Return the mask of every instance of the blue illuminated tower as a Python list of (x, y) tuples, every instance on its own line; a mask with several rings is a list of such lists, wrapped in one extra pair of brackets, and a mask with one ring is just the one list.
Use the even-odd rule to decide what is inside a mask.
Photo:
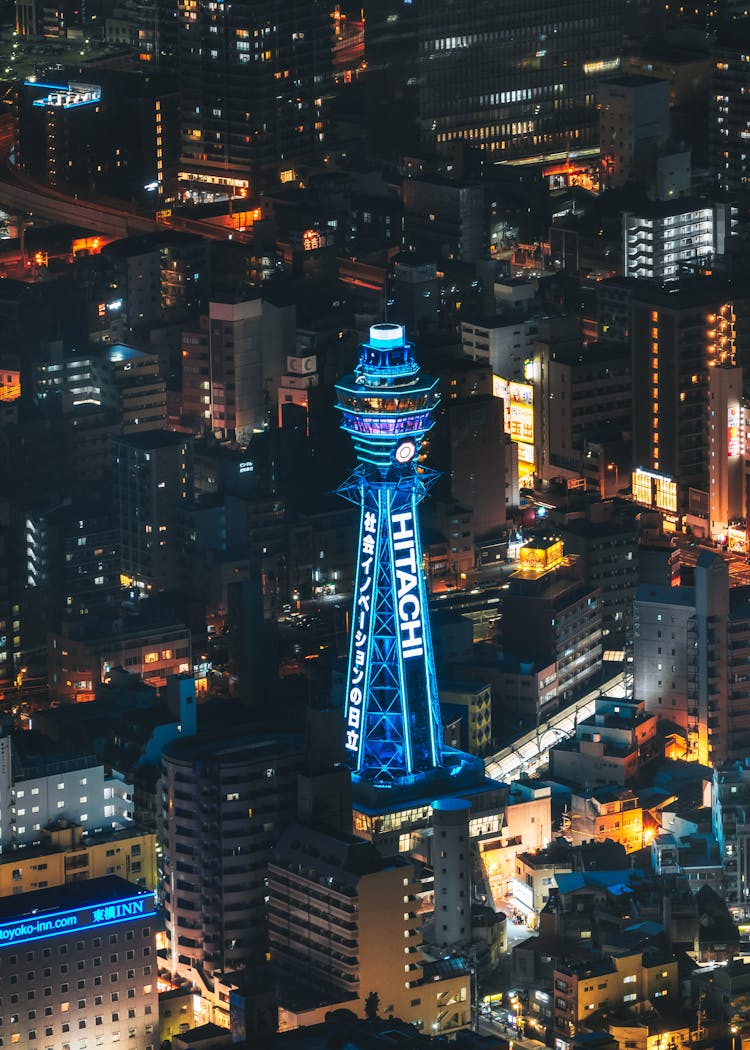
[(339, 492), (360, 507), (358, 550), (346, 692), (346, 746), (355, 778), (381, 788), (402, 786), (428, 776), (445, 765), (434, 662), (416, 507), (437, 475), (419, 462), (423, 438), (433, 425), (433, 412), (439, 400), (436, 377), (422, 375), (401, 324), (378, 324), (370, 327), (369, 340), (361, 345), (358, 366), (336, 386), (343, 428), (351, 437), (360, 464)]

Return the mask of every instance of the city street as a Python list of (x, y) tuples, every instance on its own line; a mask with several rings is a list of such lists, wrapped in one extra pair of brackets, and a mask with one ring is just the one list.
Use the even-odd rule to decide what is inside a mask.
[(522, 1050), (539, 1050), (546, 1046), (544, 1042), (518, 1035), (513, 1027), (504, 1025), (491, 1017), (480, 1017), (477, 1028), (481, 1035), (496, 1036), (500, 1035), (508, 1039), (514, 1048), (522, 1048)]

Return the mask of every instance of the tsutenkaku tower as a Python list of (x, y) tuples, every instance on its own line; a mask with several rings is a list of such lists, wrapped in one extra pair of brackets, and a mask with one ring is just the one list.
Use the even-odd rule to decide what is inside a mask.
[(360, 525), (346, 692), (346, 747), (355, 776), (378, 787), (396, 787), (435, 770), (442, 765), (441, 723), (416, 508), (437, 474), (420, 464), (420, 449), (425, 434), (433, 426), (433, 412), (439, 400), (437, 378), (421, 375), (411, 344), (406, 342), (402, 325), (388, 323), (371, 326), (368, 341), (361, 345), (357, 369), (337, 383), (338, 407), (342, 414), (341, 428), (351, 436), (360, 465), (339, 492), (360, 507)]

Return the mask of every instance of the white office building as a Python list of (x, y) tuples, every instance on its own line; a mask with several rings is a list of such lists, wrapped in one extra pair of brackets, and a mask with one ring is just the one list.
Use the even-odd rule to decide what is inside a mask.
[(539, 329), (539, 317), (516, 313), (512, 315), (506, 313), (498, 316), (461, 320), (461, 336), (463, 353), (473, 361), (489, 363), (493, 373), (513, 381), (522, 381), (524, 377), (524, 362), (531, 357)]
[(118, 772), (107, 773), (93, 755), (62, 755), (58, 753), (41, 753), (30, 755), (12, 754), (11, 737), (0, 737), (0, 852), (41, 841), (42, 829), (51, 823), (64, 819), (81, 825), (85, 832), (124, 828), (133, 821), (133, 788)]

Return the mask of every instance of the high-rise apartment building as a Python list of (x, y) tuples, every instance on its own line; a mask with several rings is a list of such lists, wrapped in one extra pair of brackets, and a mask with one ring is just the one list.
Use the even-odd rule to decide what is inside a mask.
[(15, 677), (21, 658), (21, 623), (20, 598), (24, 586), (21, 573), (14, 569), (20, 562), (20, 539), (18, 531), (8, 527), (8, 522), (0, 519), (0, 684), (7, 684)]
[(724, 899), (735, 914), (735, 909), (742, 909), (738, 914), (746, 916), (748, 912), (748, 884), (750, 880), (750, 769), (746, 756), (744, 759), (719, 765), (714, 769), (712, 792), (712, 829), (718, 845), (723, 868), (722, 890)]
[(97, 286), (99, 315), (109, 327), (109, 340), (127, 342), (135, 332), (147, 344), (151, 329), (163, 321), (179, 321), (199, 308), (208, 285), (209, 269), (209, 246), (207, 240), (195, 234), (173, 231), (124, 238), (106, 245), (98, 256), (93, 257), (91, 265), (100, 280)]
[(598, 92), (599, 132), (601, 155), (601, 172), (603, 184), (608, 187), (621, 185), (642, 172), (644, 162), (650, 159), (656, 149), (668, 139), (670, 131), (669, 102), (669, 85), (667, 81), (639, 74), (630, 74), (606, 79), (600, 83)]
[(443, 178), (423, 176), (403, 178), (404, 220), (403, 242), (407, 251), (443, 261), (456, 260), (467, 262), (485, 258), (488, 252), (489, 240), (484, 188), (478, 184), (451, 182)]
[(393, 270), (388, 285), (390, 295), (389, 306), (389, 316), (395, 321), (402, 324), (410, 331), (419, 331), (424, 327), (436, 322), (440, 298), (439, 284), (435, 262), (421, 260), (402, 251), (393, 261)]
[(434, 881), (433, 938), (441, 948), (456, 948), (467, 945), (471, 938), (472, 885), (469, 827), (471, 804), (464, 799), (448, 798), (433, 801), (433, 827), (432, 860)]
[(750, 609), (746, 587), (730, 588), (727, 565), (720, 556), (707, 551), (698, 556), (695, 587), (642, 586), (637, 590), (634, 606), (634, 693), (645, 701), (646, 709), (682, 729), (686, 756), (714, 766), (728, 759), (743, 759), (750, 746), (750, 707), (748, 703), (748, 682), (750, 678)]
[(528, 374), (534, 385), (533, 422), (532, 432), (538, 474), (546, 478), (558, 476), (565, 471), (580, 472), (588, 466), (587, 442), (620, 443), (631, 426), (632, 396), (630, 353), (626, 345), (611, 343), (593, 343), (583, 347), (581, 339), (567, 341), (559, 338), (559, 331), (553, 339), (537, 339), (534, 350), (532, 371)]
[(248, 441), (253, 432), (263, 429), (267, 414), (263, 364), (263, 301), (259, 298), (237, 303), (210, 302), (207, 316), (202, 316), (199, 331), (183, 333), (183, 413), (200, 430), (209, 430), (244, 443)]
[(502, 648), (505, 656), (537, 668), (553, 668), (557, 676), (557, 694), (560, 702), (569, 702), (599, 673), (602, 649), (601, 612), (599, 608), (599, 591), (578, 578), (564, 555), (562, 541), (556, 537), (535, 537), (520, 550), (520, 568), (510, 578), (510, 588), (504, 597), (502, 624)]
[(559, 529), (567, 554), (577, 556), (577, 567), (586, 583), (598, 590), (604, 649), (622, 649), (630, 637), (632, 626), (632, 603), (638, 579), (638, 549), (637, 526), (634, 517), (616, 512), (617, 503), (606, 502), (591, 508), (587, 518), (572, 517)]
[(653, 203), (634, 211), (623, 212), (623, 233), (624, 277), (647, 278), (663, 281), (677, 280), (682, 267), (689, 265), (698, 266), (710, 264), (714, 256), (724, 254), (727, 238), (732, 234), (732, 207), (725, 204), (712, 204), (707, 201), (681, 197), (668, 203)]
[(180, 549), (177, 524), (179, 508), (192, 497), (192, 438), (184, 434), (161, 430), (117, 438), (114, 443), (114, 459), (113, 476), (115, 509), (119, 519), (121, 560), (121, 575), (125, 584), (141, 590), (162, 590), (176, 585)]
[(173, 6), (169, 0), (115, 0), (114, 4), (105, 11), (104, 34), (106, 42), (111, 45), (128, 45), (136, 54), (142, 70), (156, 70), (168, 72), (173, 68), (175, 53), (176, 20), (173, 16)]
[(634, 404), (644, 407), (633, 416), (634, 498), (673, 515), (688, 513), (692, 529), (717, 539), (728, 523), (744, 514), (744, 459), (741, 438), (742, 369), (738, 367), (736, 320), (737, 299), (731, 287), (717, 280), (690, 280), (671, 291), (650, 285), (634, 292), (632, 304), (631, 343)]
[(164, 428), (167, 421), (166, 384), (161, 375), (158, 355), (118, 343), (104, 347), (91, 348), (88, 352), (65, 351), (60, 343), (53, 345), (49, 360), (38, 365), (35, 370), (35, 395), (40, 404), (58, 396), (64, 413), (81, 416), (95, 407), (113, 413), (119, 421), (123, 433)]
[(323, 100), (329, 88), (333, 39), (329, 5), (323, 0), (239, 0), (230, 4), (216, 3), (211, 0), (177, 0), (177, 66), (182, 92), (182, 156), (180, 181), (198, 191), (245, 196), (256, 191), (259, 177), (293, 171), (296, 163), (313, 154), (322, 142), (324, 129)]
[(456, 502), (472, 509), (472, 533), (479, 538), (499, 533), (506, 523), (506, 451), (503, 402), (499, 399), (488, 395), (449, 402), (448, 419), (450, 436), (451, 493)]
[(596, 106), (597, 80), (619, 68), (622, 38), (621, 5), (614, 0), (568, 0), (561, 4), (530, 4), (515, 0), (499, 5), (492, 0), (437, 0), (421, 6), (418, 14), (419, 60), (419, 123), (424, 140), (439, 145), (458, 140), (493, 152), (498, 159), (581, 150), (598, 144), (598, 128)]
[[(469, 1024), (471, 1015), (469, 975), (463, 960), (430, 960), (423, 951), (422, 918), (417, 903), (418, 884), (413, 865), (405, 858), (384, 859), (371, 843), (348, 836), (326, 834), (294, 824), (283, 833), (268, 868), (270, 955), (282, 979), (281, 1011), (296, 1017), (292, 1024), (313, 1024), (338, 1005), (363, 1016), (370, 993), (376, 993), (381, 1013), (404, 1019), (430, 1035), (447, 1035)], [(299, 994), (304, 988), (314, 993), (305, 997)], [(296, 1005), (307, 1000), (311, 1005), (305, 1009)], [(446, 899), (446, 911), (457, 902)], [(464, 923), (471, 923), (468, 909)], [(464, 811), (467, 832), (469, 815)]]
[[(58, 67), (40, 76), (31, 76), (18, 88), (17, 166), (35, 180), (70, 193), (79, 190), (153, 203), (175, 187), (179, 140), (179, 95), (174, 83), (152, 75), (114, 70), (69, 68), (66, 72)], [(142, 9), (150, 9), (152, 20), (157, 2), (141, 3)]]
[(209, 982), (214, 972), (231, 972), (263, 956), (266, 944), (265, 903), (265, 871), (272, 847), (284, 825), (295, 817), (297, 802), (297, 774), (304, 762), (303, 734), (248, 735), (233, 738), (191, 737), (168, 744), (162, 755), (162, 814), (161, 840), (163, 850), (164, 898), (170, 971), (202, 984), (200, 974)]
[(91, 501), (71, 501), (49, 509), (29, 510), (26, 519), (26, 587), (39, 595), (39, 604), (46, 604), (51, 619), (74, 618), (115, 608), (120, 586), (119, 538), (116, 518), (112, 512)]
[(750, 152), (747, 147), (750, 128), (750, 36), (742, 22), (733, 22), (727, 30), (719, 35), (711, 50), (710, 88), (709, 101), (710, 108), (709, 131), (709, 170), (716, 174), (720, 189), (733, 194), (746, 194), (750, 185)]

